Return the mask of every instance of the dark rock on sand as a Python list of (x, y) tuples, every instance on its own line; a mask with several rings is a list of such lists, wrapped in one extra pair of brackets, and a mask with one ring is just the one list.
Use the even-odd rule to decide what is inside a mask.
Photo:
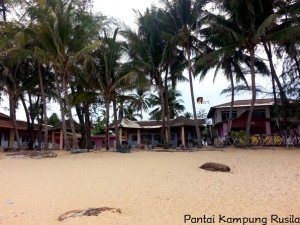
[(209, 163), (206, 163), (199, 167), (199, 168), (212, 171), (230, 172), (230, 167), (226, 165), (212, 162), (207, 162)]
[(82, 216), (99, 216), (97, 215), (104, 211), (110, 211), (114, 213), (121, 213), (121, 210), (116, 208), (102, 207), (100, 208), (92, 208), (85, 210), (75, 210), (69, 211), (59, 216), (58, 220), (61, 221), (62, 221), (68, 218), (72, 218)]

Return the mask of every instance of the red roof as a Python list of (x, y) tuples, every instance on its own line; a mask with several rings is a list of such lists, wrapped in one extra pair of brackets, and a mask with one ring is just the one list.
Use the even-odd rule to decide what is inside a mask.
[[(170, 125), (171, 127), (184, 126), (195, 126), (195, 122), (193, 119), (189, 119), (183, 116), (180, 116), (174, 119), (170, 119)], [(162, 121), (160, 120), (151, 120), (147, 121), (135, 121), (133, 122), (141, 127), (139, 128), (147, 128), (145, 129), (154, 128), (158, 128), (162, 127)], [(204, 124), (205, 124), (205, 120), (203, 119), (198, 119), (198, 125), (201, 126)], [(132, 127), (135, 128), (137, 127)]]
[[(3, 128), (13, 129), (14, 127), (14, 123), (10, 120), (0, 120), (0, 127)], [(17, 122), (17, 128), (20, 130), (27, 130), (27, 126), (26, 122), (18, 121)]]
[(8, 115), (1, 113), (0, 114), (0, 119), (11, 119)]

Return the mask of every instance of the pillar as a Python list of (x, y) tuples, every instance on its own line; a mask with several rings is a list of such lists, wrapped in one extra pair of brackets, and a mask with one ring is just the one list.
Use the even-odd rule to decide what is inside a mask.
[(119, 141), (121, 145), (122, 143), (122, 127), (120, 127), (119, 130)]
[(140, 129), (137, 129), (137, 144), (140, 145), (141, 144), (140, 139)]
[(184, 126), (182, 126), (181, 129), (181, 137), (182, 145), (185, 145), (185, 137), (184, 132), (185, 134)]
[(63, 148), (63, 132), (61, 128), (60, 131), (60, 140), (59, 144), (60, 142), (59, 149), (62, 150)]
[(14, 148), (15, 146), (14, 147), (15, 135), (15, 131), (12, 127), (12, 129), (10, 129), (9, 139), (9, 143), (8, 147), (10, 148)]
[(271, 135), (271, 129), (270, 122), (265, 122), (265, 126), (266, 132), (267, 135)]

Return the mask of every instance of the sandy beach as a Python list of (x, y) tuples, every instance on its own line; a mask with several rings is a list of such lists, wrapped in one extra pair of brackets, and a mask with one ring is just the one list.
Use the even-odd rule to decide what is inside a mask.
[[(79, 225), (173, 225), (194, 224), (192, 220), (184, 220), (186, 214), (192, 217), (210, 217), (215, 219), (212, 224), (230, 224), (219, 221), (219, 216), (240, 218), (245, 217), (269, 218), (267, 224), (271, 224), (270, 217), (274, 214), (284, 218), (293, 215), (300, 217), (300, 148), (289, 149), (283, 148), (247, 150), (232, 149), (228, 148), (224, 150), (188, 152), (148, 152), (138, 151), (127, 154), (102, 151), (78, 154), (73, 154), (63, 151), (57, 151), (58, 158), (32, 159), (5, 159), (5, 153), (0, 153), (0, 225), (56, 225), (60, 224)], [(58, 217), (63, 213), (71, 210), (92, 208), (90, 207), (106, 207), (121, 208), (121, 213), (104, 212), (96, 216), (85, 216), (58, 221)], [(214, 162), (227, 164), (231, 169), (231, 173), (213, 172), (198, 169), (204, 162)]]

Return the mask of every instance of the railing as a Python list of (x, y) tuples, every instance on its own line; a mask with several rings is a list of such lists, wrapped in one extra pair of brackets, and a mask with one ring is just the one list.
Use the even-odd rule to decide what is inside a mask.
[[(275, 146), (294, 145), (300, 145), (300, 136), (291, 136), (293, 135), (288, 136), (270, 135), (252, 135), (250, 141), (251, 145), (256, 146)], [(243, 138), (231, 137), (227, 137), (225, 138), (224, 139), (224, 145), (245, 145), (245, 139)]]
[[(27, 150), (29, 147), (28, 142), (23, 142), (22, 145), (22, 149)], [(59, 144), (55, 143), (54, 145), (54, 149), (57, 150), (59, 149)], [(48, 145), (48, 149), (52, 149), (52, 143), (47, 143)], [(34, 148), (37, 148), (38, 144), (36, 142), (33, 144)], [(45, 145), (44, 143), (41, 143), (41, 149), (43, 149)]]

